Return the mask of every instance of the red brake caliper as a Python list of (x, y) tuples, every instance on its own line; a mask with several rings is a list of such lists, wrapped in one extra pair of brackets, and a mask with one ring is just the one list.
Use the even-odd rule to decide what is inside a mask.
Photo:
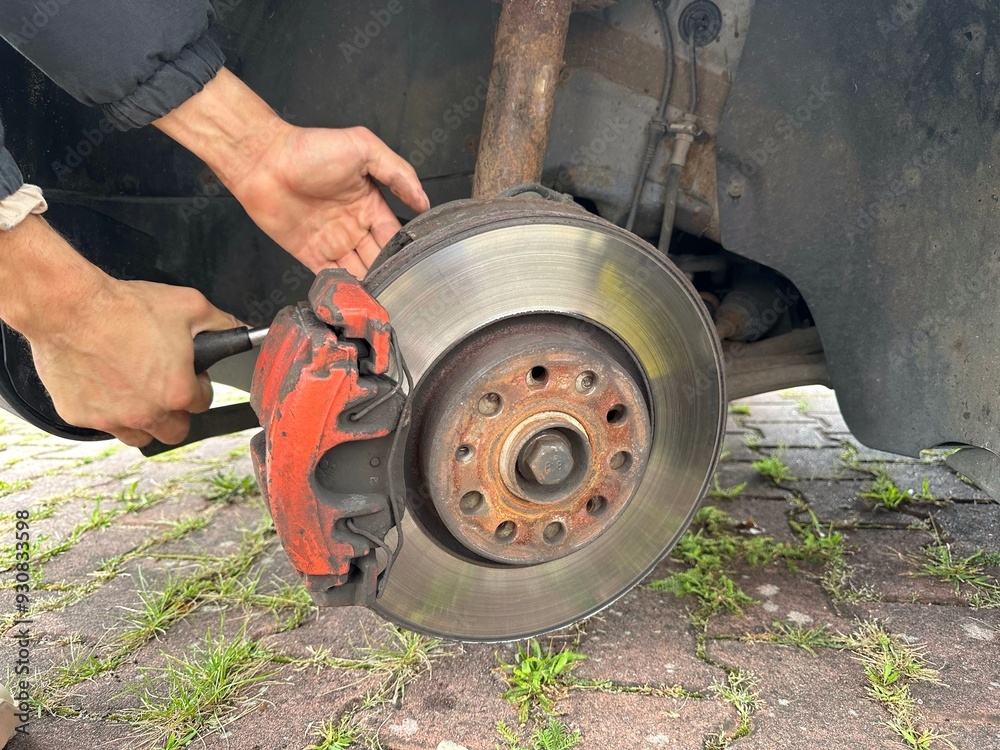
[(405, 372), (394, 346), (388, 314), (346, 270), (332, 269), (321, 272), (310, 290), (309, 303), (283, 309), (274, 320), (258, 361), (250, 399), (264, 430), (252, 439), (252, 454), (257, 477), (288, 559), (304, 580), (315, 601), (322, 606), (370, 604), (380, 591), (376, 548), (383, 548), (383, 579), (395, 554), (384, 540), (403, 512), (390, 491), (390, 465), (394, 452), (394, 438), (406, 405), (400, 382), (389, 377), (390, 365), (398, 373)]

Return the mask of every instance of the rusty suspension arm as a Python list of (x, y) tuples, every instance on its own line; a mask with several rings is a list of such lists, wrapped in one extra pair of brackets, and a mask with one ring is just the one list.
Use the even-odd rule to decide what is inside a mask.
[(494, 197), (509, 188), (526, 183), (540, 182), (551, 125), (556, 87), (562, 67), (570, 16), (574, 8), (574, 0), (504, 0), (495, 39), (494, 61), (486, 104), (473, 190), (473, 197)]

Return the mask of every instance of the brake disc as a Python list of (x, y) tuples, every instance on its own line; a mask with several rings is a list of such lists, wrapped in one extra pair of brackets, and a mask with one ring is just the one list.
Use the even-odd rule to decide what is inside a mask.
[(514, 640), (555, 629), (597, 612), (635, 585), (662, 559), (688, 525), (714, 471), (724, 430), (725, 404), (720, 346), (705, 306), (682, 273), (642, 240), (578, 208), (526, 197), (453, 203), (409, 225), (366, 280), (366, 287), (388, 311), (414, 382), (412, 421), (405, 448), (391, 469), (406, 485), (406, 513), (400, 528), (403, 543), (376, 610), (389, 619), (424, 633), (470, 641)]

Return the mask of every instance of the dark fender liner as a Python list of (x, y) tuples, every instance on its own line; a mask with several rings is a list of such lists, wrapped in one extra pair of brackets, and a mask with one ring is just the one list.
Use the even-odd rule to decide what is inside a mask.
[(908, 455), (945, 443), (982, 446), (978, 462), (985, 477), (1000, 448), (1000, 75), (1000, 14), (996, 3), (896, 3), (891, 1), (816, 3), (758, 0), (740, 66), (719, 133), (719, 192), (723, 243), (728, 249), (772, 267), (789, 277), (800, 288), (817, 322), (844, 418), (857, 438), (871, 447)]

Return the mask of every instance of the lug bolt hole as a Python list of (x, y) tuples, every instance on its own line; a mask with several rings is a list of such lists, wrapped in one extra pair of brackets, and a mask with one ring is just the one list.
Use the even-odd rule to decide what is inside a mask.
[(513, 539), (516, 531), (516, 526), (514, 522), (509, 520), (501, 523), (495, 530), (495, 538), (502, 543), (508, 543)]
[(627, 414), (627, 408), (622, 404), (617, 404), (610, 409), (607, 414), (606, 417), (608, 423), (613, 425), (623, 423)]
[(556, 544), (563, 540), (565, 536), (565, 527), (561, 522), (553, 521), (546, 525), (543, 531), (543, 537), (546, 542), (550, 544)]
[(546, 367), (538, 365), (532, 368), (527, 375), (526, 380), (528, 387), (540, 387), (546, 384), (549, 376)]
[(460, 508), (464, 514), (472, 514), (478, 511), (484, 505), (484, 498), (483, 494), (477, 491), (471, 491), (462, 496), (460, 503)]
[(472, 446), (466, 445), (462, 445), (457, 450), (455, 456), (457, 461), (463, 463), (467, 463), (473, 459), (475, 455), (475, 450)]
[(626, 471), (631, 465), (632, 461), (632, 457), (630, 453), (623, 451), (613, 454), (610, 460), (610, 465), (612, 469), (619, 471)]
[(597, 383), (597, 374), (590, 370), (580, 373), (577, 378), (575, 386), (577, 391), (584, 394), (589, 393), (594, 389)]
[(608, 501), (604, 496), (599, 495), (589, 498), (586, 507), (586, 509), (589, 514), (594, 517), (599, 517), (605, 512), (608, 506)]
[(501, 410), (502, 404), (502, 399), (499, 394), (493, 392), (485, 394), (479, 401), (478, 406), (479, 413), (485, 416), (495, 416)]

